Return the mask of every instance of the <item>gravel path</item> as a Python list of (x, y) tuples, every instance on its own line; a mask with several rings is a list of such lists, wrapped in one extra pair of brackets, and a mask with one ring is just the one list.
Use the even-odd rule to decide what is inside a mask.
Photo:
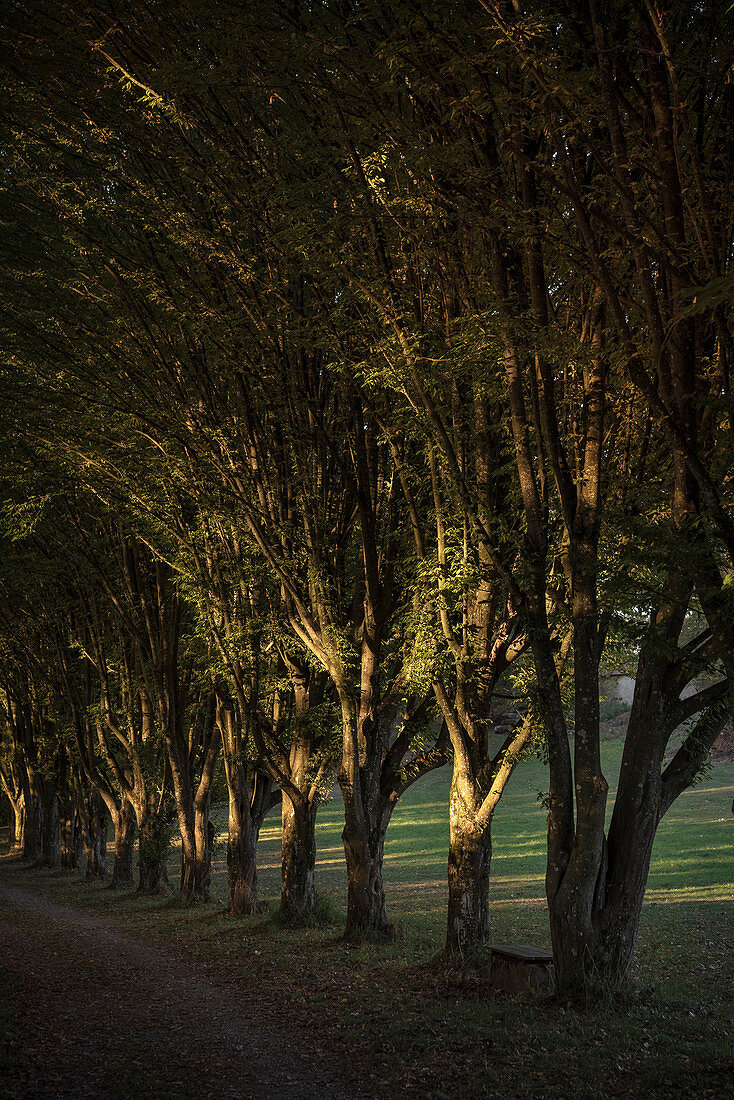
[(93, 915), (55, 903), (13, 883), (9, 865), (0, 862), (0, 981), (12, 990), (21, 1009), (14, 1022), (14, 1065), (0, 1072), (0, 1096), (18, 1098), (147, 1097), (330, 1098), (347, 1100), (349, 1094), (324, 1067), (324, 1058), (308, 1044), (308, 1037), (258, 1019), (257, 1004), (211, 983), (169, 952), (112, 927)]

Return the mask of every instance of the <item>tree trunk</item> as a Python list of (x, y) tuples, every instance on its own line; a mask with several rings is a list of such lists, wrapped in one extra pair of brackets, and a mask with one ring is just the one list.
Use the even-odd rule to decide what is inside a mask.
[(42, 847), (41, 840), (42, 833), (43, 811), (40, 798), (31, 794), (29, 805), (30, 811), (27, 815), (26, 829), (24, 835), (24, 841), (23, 858), (35, 862), (41, 858)]
[(228, 910), (231, 915), (246, 915), (256, 912), (257, 890), (256, 853), (257, 837), (249, 826), (249, 817), (248, 813), (233, 815), (231, 805), (230, 808), (228, 845), (227, 852), (228, 880)]
[[(590, 890), (587, 883), (567, 874), (563, 889), (549, 904), (549, 918), (554, 956), (556, 989), (559, 995), (584, 1003), (594, 998), (595, 988), (612, 990), (621, 987), (627, 979), (635, 948), (655, 832), (653, 827), (640, 837), (640, 844), (631, 850), (629, 863), (619, 870), (617, 883), (611, 883), (608, 874), (603, 876), (605, 884), (600, 891)], [(598, 894), (607, 893), (606, 903), (600, 905)]]
[(65, 870), (74, 870), (76, 866), (76, 814), (74, 804), (65, 800), (60, 815), (61, 861), (61, 867)]
[[(363, 730), (358, 728), (357, 708), (348, 691), (337, 684), (342, 708), (343, 732), (342, 762), (338, 775), (338, 779), (344, 802), (345, 824), (342, 834), (347, 870), (347, 917), (344, 938), (358, 938), (368, 932), (387, 932), (391, 927), (387, 918), (382, 870), (385, 836), (392, 808), (392, 803), (384, 814), (380, 813), (379, 795), (366, 772), (366, 738)], [(363, 777), (366, 781), (367, 791), (363, 791)]]
[(93, 821), (94, 827), (93, 838), (94, 860), (93, 871), (95, 877), (104, 878), (106, 870), (107, 834), (107, 819), (104, 804), (99, 796), (95, 794), (94, 799), (94, 808)]
[(347, 860), (348, 890), (345, 938), (359, 937), (368, 932), (388, 932), (391, 926), (388, 921), (385, 900), (382, 869), (385, 835), (381, 834), (373, 844), (362, 832), (356, 833), (346, 824), (342, 836)]
[(13, 815), (10, 824), (10, 845), (11, 851), (22, 852), (24, 844), (25, 816), (26, 800), (25, 802), (23, 775), (25, 769), (11, 728), (11, 737), (13, 737), (13, 754), (8, 766), (5, 770), (0, 763), (0, 786), (5, 792), (12, 808)]
[[(589, 979), (604, 964), (600, 954), (599, 917), (605, 902), (607, 854), (605, 819), (608, 786), (602, 770), (600, 745), (598, 608), (597, 599), (598, 529), (596, 522), (598, 507), (598, 471), (593, 469), (585, 482), (584, 492), (594, 500), (580, 499), (571, 534), (575, 728), (573, 762), (573, 788), (567, 789), (567, 800), (576, 799), (576, 817), (572, 851), (559, 888), (547, 891), (557, 993), (578, 1000), (587, 1000)], [(547, 883), (551, 882), (555, 858), (548, 844)]]
[(227, 774), (229, 801), (229, 822), (227, 856), (228, 878), (228, 910), (231, 916), (253, 914), (256, 910), (257, 890), (256, 849), (259, 830), (255, 829), (250, 810), (251, 789), (247, 781), (245, 768), (241, 766), (231, 769), (228, 765)]
[(133, 806), (126, 800), (119, 811), (113, 816), (114, 836), (114, 855), (112, 875), (110, 886), (114, 888), (124, 888), (133, 886), (133, 865), (135, 826), (135, 816)]
[(179, 893), (182, 902), (186, 903), (191, 901), (200, 892), (197, 888), (197, 854), (193, 828), (187, 828), (181, 838), (182, 843), (181, 860), (180, 887)]
[(138, 816), (139, 849), (138, 870), (139, 874), (138, 885), (138, 894), (153, 894), (159, 891), (163, 883), (167, 881), (166, 860), (169, 848), (169, 841), (165, 825), (152, 813), (146, 813)]
[(370, 829), (360, 799), (345, 798), (345, 824), (342, 836), (346, 858), (348, 887), (345, 938), (358, 938), (368, 932), (387, 933), (391, 928), (387, 916), (383, 880), (383, 859), (385, 838), (390, 816), (386, 814), (376, 820)]
[(210, 805), (210, 788), (202, 796), (199, 791), (195, 800), (194, 835), (195, 849), (195, 894), (206, 900), (210, 899), (211, 889), (211, 866), (213, 846), (214, 831), (209, 819)]
[(274, 804), (272, 781), (268, 778), (261, 782), (261, 777), (255, 768), (248, 762), (245, 749), (246, 739), (233, 708), (219, 700), (217, 707), (217, 724), (221, 733), (229, 802), (227, 861), (228, 873), (228, 913), (233, 916), (252, 914), (257, 910), (257, 893), (256, 852), (260, 828), (265, 815)]
[(554, 960), (556, 992), (575, 1001), (585, 1003), (588, 998), (590, 978), (597, 967), (599, 960), (594, 908), (594, 885), (589, 883), (588, 875), (575, 874), (570, 867), (565, 874), (562, 887), (555, 896), (548, 898), (549, 919)]
[(622, 985), (627, 978), (634, 953), (655, 835), (662, 815), (660, 759), (662, 748), (648, 760), (635, 760), (635, 746), (644, 747), (657, 740), (662, 746), (663, 738), (656, 736), (650, 710), (660, 707), (654, 691), (647, 696), (647, 705), (642, 714), (633, 709), (603, 865), (591, 902), (590, 915), (580, 921), (580, 929), (575, 927), (574, 908), (564, 893), (549, 908), (558, 989), (564, 994), (587, 997), (589, 980), (598, 980), (611, 987)]
[(180, 897), (183, 902), (189, 902), (200, 892), (197, 871), (197, 848), (195, 834), (195, 816), (191, 774), (185, 745), (180, 728), (167, 735), (168, 758), (172, 776), (175, 805), (181, 841), (181, 858)]
[[(608, 834), (599, 852), (593, 847), (576, 842), (560, 889), (548, 893), (549, 917), (555, 964), (556, 987), (559, 994), (585, 1003), (596, 994), (594, 987), (613, 989), (624, 984), (633, 958), (655, 834), (664, 811), (661, 766), (666, 742), (675, 723), (669, 719), (670, 693), (663, 688), (670, 675), (670, 660), (650, 638), (639, 657), (635, 695), (629, 720), (614, 809)], [(598, 800), (601, 805), (606, 792), (600, 788)]]
[(605, 906), (601, 915), (596, 967), (603, 970), (616, 983), (624, 981), (628, 975), (635, 949), (640, 918), (648, 878), (651, 855), (660, 815), (659, 800), (646, 783), (638, 807), (621, 822), (621, 830), (611, 828), (609, 840)]
[(293, 801), (284, 790), (282, 800), (282, 881), (280, 911), (281, 917), (287, 921), (314, 909), (316, 901), (315, 876), (316, 847), (315, 838), (316, 805), (305, 797)]
[(84, 847), (86, 858), (86, 879), (104, 878), (106, 866), (106, 850), (107, 832), (105, 808), (100, 796), (95, 792), (88, 798), (80, 798), (77, 807), (81, 824)]
[(42, 823), (41, 862), (47, 866), (58, 866), (60, 858), (60, 833), (59, 810), (57, 795), (54, 784), (46, 780), (43, 784), (43, 804)]
[(286, 922), (297, 920), (300, 915), (312, 912), (316, 904), (315, 862), (316, 858), (315, 825), (318, 802), (318, 796), (312, 773), (315, 739), (311, 716), (312, 708), (320, 704), (324, 697), (325, 677), (316, 675), (305, 665), (289, 657), (288, 664), (294, 699), (294, 727), (288, 763), (287, 782), (283, 784), (282, 799), (282, 866), (280, 916)]
[(43, 809), (39, 787), (38, 776), (34, 769), (27, 767), (24, 788), (24, 799), (26, 807), (26, 817), (24, 834), (23, 859), (35, 862), (41, 858), (42, 846), (42, 835)]
[(348, 884), (346, 938), (358, 937), (370, 931), (385, 932), (390, 928), (387, 918), (382, 871), (384, 844), (384, 833), (374, 842), (371, 837), (353, 823), (346, 823), (342, 835), (347, 864)]
[(23, 852), (24, 844), (26, 818), (25, 807), (25, 800), (22, 790), (16, 798), (10, 798), (13, 815), (11, 822), (10, 835), (11, 850)]
[(75, 815), (74, 840), (74, 863), (75, 869), (81, 871), (84, 865), (85, 849), (85, 843), (84, 828), (81, 816), (77, 807)]
[(163, 883), (167, 881), (166, 861), (170, 845), (167, 828), (147, 796), (143, 795), (140, 799), (133, 802), (138, 828), (138, 894), (153, 894), (159, 891)]
[(492, 849), (491, 838), (491, 818), (485, 828), (477, 825), (453, 777), (450, 797), (450, 834), (448, 864), (448, 903), (446, 945), (446, 957), (460, 959), (469, 956), (487, 940), (489, 933), (489, 899), (488, 892)]
[[(208, 901), (211, 891), (211, 866), (215, 831), (210, 821), (211, 790), (221, 746), (221, 732), (218, 726), (214, 725), (204, 754), (200, 780), (194, 794), (193, 806), (194, 810), (193, 833), (195, 850), (195, 894)], [(210, 710), (211, 719), (214, 723), (215, 712)]]

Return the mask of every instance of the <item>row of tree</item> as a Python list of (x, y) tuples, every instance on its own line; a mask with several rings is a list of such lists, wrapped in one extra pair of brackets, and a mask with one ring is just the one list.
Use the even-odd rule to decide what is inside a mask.
[[(159, 874), (168, 788), (182, 838), (182, 895), (208, 890), (208, 801), (220, 752), (229, 792), (229, 902), (235, 912), (255, 905), (255, 843), (264, 812), (283, 797), (283, 912), (314, 906), (314, 819), (336, 759), (345, 815), (349, 934), (389, 928), (382, 879), (384, 837), (397, 799), (428, 770), (451, 759), (448, 954), (465, 953), (487, 937), (492, 815), (518, 759), (541, 744), (549, 760), (547, 899), (559, 990), (582, 994), (591, 974), (623, 979), (632, 958), (653, 841), (661, 816), (697, 776), (725, 719), (734, 675), (732, 467), (731, 186), (734, 85), (729, 79), (725, 3), (619, 1), (434, 3), (186, 4), (33, 3), (12, 2), (6, 28), (3, 284), (5, 511), (10, 548), (2, 587), (2, 695), (11, 740), (5, 787), (25, 791), (26, 835), (41, 839), (45, 790), (78, 791), (76, 810), (92, 861), (99, 796), (115, 825), (115, 877), (129, 878), (133, 813), (139, 826), (141, 885), (153, 887)], [(611, 824), (600, 754), (599, 672), (620, 649), (637, 653), (636, 686)], [(670, 737), (688, 722), (681, 746), (666, 760)], [(507, 723), (508, 695), (522, 717)]]

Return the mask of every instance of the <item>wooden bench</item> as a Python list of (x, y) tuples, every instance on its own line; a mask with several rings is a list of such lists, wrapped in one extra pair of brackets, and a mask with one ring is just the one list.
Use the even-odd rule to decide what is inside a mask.
[(553, 955), (551, 951), (529, 945), (491, 945), (490, 950), (489, 978), (491, 985), (508, 993), (517, 993), (530, 989), (541, 992), (553, 993), (554, 977)]

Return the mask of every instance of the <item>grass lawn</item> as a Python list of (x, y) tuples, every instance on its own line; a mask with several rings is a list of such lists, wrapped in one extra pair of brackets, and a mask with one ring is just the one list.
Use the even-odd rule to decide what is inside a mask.
[[(656, 836), (643, 925), (649, 915), (664, 906), (671, 916), (691, 904), (705, 908), (710, 903), (720, 903), (728, 917), (728, 932), (734, 932), (734, 818), (730, 812), (734, 790), (734, 763), (716, 764), (707, 781), (681, 795), (663, 820)], [(431, 774), (408, 791), (396, 809), (388, 833), (385, 854), (385, 879), (390, 919), (401, 922), (408, 937), (424, 943), (426, 950), (439, 950), (444, 932), (450, 771), (448, 767)], [(548, 792), (548, 769), (536, 759), (517, 769), (498, 809), (493, 829), (493, 853), (490, 895), (498, 942), (530, 941), (550, 948), (544, 892), (546, 811), (537, 797)], [(318, 888), (344, 910), (346, 887), (341, 831), (343, 822), (339, 797), (320, 809), (317, 825)], [(277, 907), (280, 887), (280, 812), (274, 811), (261, 832), (259, 855), (259, 887), (261, 896)], [(608, 811), (610, 817), (623, 744), (620, 740), (603, 741), (604, 767), (610, 789)], [(216, 860), (221, 873), (219, 889), (224, 898), (226, 864), (223, 847)], [(723, 933), (721, 919), (713, 918)]]
[[(208, 967), (232, 968), (278, 1019), (313, 1028), (318, 1045), (344, 1063), (346, 1078), (366, 1096), (479, 1096), (556, 1098), (633, 1096), (643, 1091), (652, 1097), (733, 1097), (734, 923), (734, 764), (715, 764), (707, 781), (681, 797), (660, 825), (639, 936), (632, 993), (624, 1005), (582, 1012), (528, 995), (514, 998), (493, 992), (481, 974), (446, 974), (430, 964), (444, 935), (448, 769), (436, 772), (412, 789), (397, 808), (388, 835), (384, 865), (389, 914), (402, 930), (394, 943), (350, 947), (339, 940), (344, 914), (346, 882), (341, 841), (341, 806), (337, 797), (320, 810), (317, 829), (319, 890), (331, 903), (335, 918), (330, 926), (285, 930), (275, 921), (280, 886), (279, 813), (267, 820), (260, 843), (260, 892), (272, 913), (232, 922), (217, 904), (182, 909), (176, 904), (79, 884), (79, 876), (29, 869), (23, 875), (58, 898), (101, 910), (144, 935), (162, 939), (200, 958)], [(518, 769), (500, 806), (494, 829), (491, 899), (494, 940), (550, 946), (543, 886), (546, 812), (537, 796), (547, 790), (547, 769), (537, 760)], [(611, 805), (621, 754), (621, 741), (603, 743)], [(226, 891), (223, 833), (217, 853), (214, 894), (222, 902)], [(176, 853), (171, 859), (171, 878), (175, 883)]]

